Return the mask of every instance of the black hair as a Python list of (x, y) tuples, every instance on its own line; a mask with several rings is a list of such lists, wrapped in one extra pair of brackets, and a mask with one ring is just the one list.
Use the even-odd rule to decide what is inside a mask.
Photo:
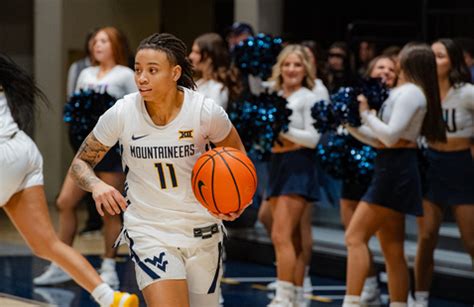
[(191, 63), (187, 57), (187, 49), (185, 43), (181, 40), (173, 35), (168, 33), (155, 33), (141, 41), (137, 49), (137, 52), (143, 49), (150, 49), (162, 51), (166, 54), (169, 61), (175, 65), (179, 65), (182, 70), (181, 76), (177, 82), (178, 85), (189, 89), (195, 89), (196, 85), (193, 79), (193, 68)]
[(447, 38), (443, 38), (435, 41), (434, 43), (440, 43), (446, 48), (449, 59), (451, 63), (451, 69), (449, 73), (449, 80), (452, 86), (457, 87), (465, 83), (471, 83), (471, 75), (464, 58), (462, 49), (458, 43), (451, 39)]
[(430, 142), (446, 142), (445, 124), (443, 120), (439, 90), (436, 62), (434, 53), (428, 45), (420, 43), (409, 43), (400, 51), (400, 68), (405, 77), (406, 81), (414, 83), (422, 89), (427, 101), (427, 111), (422, 124), (421, 134)]
[(47, 104), (47, 99), (43, 92), (37, 87), (32, 77), (12, 60), (10, 57), (0, 52), (0, 85), (3, 89), (7, 98), (7, 102), (13, 118), (21, 130), (29, 131), (33, 128), (35, 105), (35, 98), (39, 98)]

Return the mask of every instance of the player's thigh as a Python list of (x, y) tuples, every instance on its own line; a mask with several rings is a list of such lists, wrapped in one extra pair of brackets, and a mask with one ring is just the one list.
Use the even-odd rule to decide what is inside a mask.
[(184, 307), (189, 306), (189, 302), (187, 286), (186, 280), (183, 279), (179, 280), (175, 280), (169, 279), (156, 282), (150, 284), (142, 290), (147, 306), (154, 307), (182, 306)]

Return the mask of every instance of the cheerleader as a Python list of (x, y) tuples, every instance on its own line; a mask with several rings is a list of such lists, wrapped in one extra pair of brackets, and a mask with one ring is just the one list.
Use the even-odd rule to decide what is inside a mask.
[[(76, 88), (76, 93), (80, 90), (90, 90), (100, 94), (106, 93), (117, 99), (129, 93), (136, 92), (137, 88), (134, 81), (133, 71), (127, 67), (127, 54), (125, 37), (116, 28), (106, 27), (98, 30), (94, 38), (93, 54), (96, 65), (83, 70), (79, 76)], [(76, 185), (69, 174), (66, 177), (56, 203), (59, 213), (59, 238), (68, 245), (72, 247), (77, 228), (77, 220), (75, 209), (86, 193)], [(104, 219), (105, 253), (101, 269), (101, 275), (104, 280), (113, 287), (118, 287), (119, 281), (115, 268), (115, 259), (116, 251), (112, 246), (121, 228), (120, 216), (105, 214)], [(124, 176), (122, 170), (120, 154), (115, 146), (94, 170), (100, 178), (120, 190), (123, 190)], [(53, 263), (46, 269), (44, 273), (34, 279), (34, 285), (49, 285), (64, 282), (70, 279), (68, 275)], [(75, 145), (76, 151), (81, 143), (76, 141)], [(72, 137), (77, 140), (77, 135)]]
[[(347, 229), (351, 219), (362, 197), (368, 188), (368, 184), (351, 182), (351, 178), (345, 178), (342, 183), (342, 187), (340, 203), (340, 214), (342, 223), (346, 229)], [(366, 77), (377, 78), (381, 78), (384, 83), (387, 87), (392, 88), (396, 81), (396, 64), (391, 57), (382, 55), (375, 58), (368, 65)], [(380, 292), (378, 285), (375, 268), (372, 261), (372, 256), (370, 256), (370, 263), (368, 276), (364, 283), (364, 287), (361, 296), (361, 304), (379, 305), (381, 304), (380, 297)]]
[(428, 299), (434, 266), (433, 254), (437, 244), (440, 225), (443, 219), (444, 212), (447, 208), (451, 209), (459, 227), (462, 240), (470, 256), (474, 258), (474, 166), (470, 148), (471, 144), (470, 140), (474, 135), (474, 87), (470, 82), (470, 76), (468, 68), (464, 61), (461, 48), (451, 39), (439, 39), (431, 47), (436, 57), (439, 87), (439, 93), (441, 98), (447, 136), (447, 143), (429, 142), (427, 151), (428, 167), (426, 178), (427, 189), (423, 202), (424, 216), (418, 218), (419, 235), (415, 266), (415, 302), (418, 307), (428, 306)]
[(421, 135), (425, 136), (429, 142), (442, 142), (446, 140), (441, 111), (436, 73), (436, 63), (434, 55), (429, 46), (421, 44), (407, 44), (400, 53), (400, 72), (396, 89), (392, 90), (389, 97), (383, 104), (377, 116), (369, 107), (365, 97), (361, 96), (359, 108), (364, 125), (358, 128), (348, 127), (349, 132), (362, 141), (379, 149), (375, 163), (373, 178), (368, 189), (357, 206), (346, 231), (346, 243), (348, 252), (347, 263), (347, 287), (343, 307), (360, 306), (360, 295), (369, 272), (370, 255), (368, 245), (369, 238), (377, 233), (385, 259), (388, 278), (388, 284), (391, 306), (405, 306), (408, 295), (408, 270), (404, 255), (405, 214), (421, 216), (423, 212), (421, 184), (418, 169), (416, 140)]
[(319, 135), (314, 128), (310, 110), (316, 100), (315, 96), (311, 90), (314, 86), (315, 78), (307, 52), (302, 45), (288, 45), (280, 54), (274, 67), (271, 79), (274, 83), (274, 89), (288, 100), (288, 106), (293, 112), (291, 116), (288, 132), (281, 134), (279, 140), (272, 150), (267, 197), (272, 209), (272, 224), (271, 235), (275, 250), (277, 266), (277, 277), (276, 296), (268, 306), (274, 307), (291, 306), (305, 306), (303, 283), (306, 263), (302, 249), (302, 235), (300, 229), (304, 212), (311, 202), (319, 199), (318, 183), (316, 173), (316, 154), (314, 150), (319, 139)]
[(35, 144), (25, 132), (31, 130), (35, 105), (35, 98), (46, 99), (34, 83), (31, 77), (5, 55), (0, 54), (0, 180), (0, 205), (27, 243), (35, 255), (56, 263), (66, 271), (82, 287), (88, 291), (101, 306), (121, 306), (138, 307), (138, 299), (136, 295), (131, 295), (127, 293), (115, 292), (103, 281), (86, 259), (72, 248), (61, 241), (56, 234), (49, 217), (43, 182), (42, 157)]

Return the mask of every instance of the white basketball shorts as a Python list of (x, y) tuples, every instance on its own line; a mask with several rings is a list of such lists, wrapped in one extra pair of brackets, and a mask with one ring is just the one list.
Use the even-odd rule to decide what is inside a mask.
[(43, 177), (42, 168), (43, 162), (41, 154), (33, 141), (22, 131), (18, 131), (14, 137), (0, 144), (0, 206), (5, 205), (14, 194), (27, 188), (37, 185), (43, 185)]
[(129, 246), (131, 257), (135, 264), (136, 279), (140, 290), (155, 282), (163, 280), (178, 279), (186, 279), (188, 286), (188, 292), (196, 294), (212, 294), (219, 291), (222, 272), (222, 257), (223, 249), (222, 242), (195, 248), (184, 248), (156, 245), (152, 237), (148, 237), (142, 236), (138, 238), (131, 238), (125, 230), (124, 237)]

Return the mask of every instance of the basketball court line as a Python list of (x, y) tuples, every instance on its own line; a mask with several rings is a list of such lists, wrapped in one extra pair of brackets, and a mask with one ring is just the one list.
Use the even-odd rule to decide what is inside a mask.
[(37, 306), (46, 307), (51, 307), (54, 305), (51, 305), (44, 303), (36, 301), (30, 299), (26, 299), (8, 294), (4, 293), (0, 293), (0, 306), (17, 307), (39, 307)]
[[(277, 279), (274, 277), (223, 277), (221, 282), (228, 284), (251, 283), (267, 283), (273, 282)], [(346, 290), (346, 286), (342, 285), (327, 285), (323, 286), (312, 286), (312, 290), (321, 291), (344, 291)]]

